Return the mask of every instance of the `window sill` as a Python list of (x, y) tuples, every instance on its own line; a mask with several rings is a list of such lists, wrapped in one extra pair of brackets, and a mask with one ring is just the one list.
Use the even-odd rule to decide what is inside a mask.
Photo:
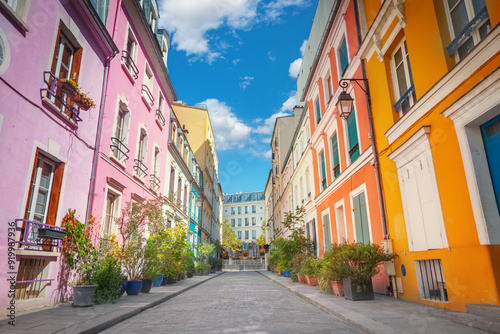
[(122, 68), (127, 75), (132, 84), (135, 84), (135, 79), (130, 71), (127, 67), (123, 61), (121, 65), (122, 67)]
[(163, 131), (163, 125), (162, 125), (160, 120), (157, 118), (156, 117), (156, 122), (157, 124), (161, 131), (162, 129)]
[(27, 32), (29, 31), (29, 27), (27, 25), (17, 13), (7, 4), (3, 1), (0, 1), (0, 8), (2, 8), (12, 20), (14, 22), (18, 29), (23, 30), (21, 31)]
[(126, 167), (125, 160), (116, 158), (113, 154), (112, 152), (109, 157), (110, 159), (111, 160), (117, 164), (119, 166), (124, 169), (126, 169)]
[(144, 103), (148, 109), (150, 112), (152, 108), (152, 105), (147, 101), (148, 97), (144, 94), (146, 93), (142, 93), (141, 96), (141, 98)]
[(78, 124), (71, 118), (60, 110), (49, 98), (45, 97), (42, 98), (42, 103), (45, 104), (48, 109), (49, 109), (61, 119), (67, 123), (69, 125), (74, 128), (78, 128)]
[(49, 260), (53, 261), (56, 261), (61, 255), (61, 253), (54, 250), (50, 251), (36, 250), (31, 250), (19, 248), (20, 249), (16, 249), (15, 254), (16, 252), (16, 256), (23, 257), (29, 257), (33, 256), (47, 258), (52, 258)]

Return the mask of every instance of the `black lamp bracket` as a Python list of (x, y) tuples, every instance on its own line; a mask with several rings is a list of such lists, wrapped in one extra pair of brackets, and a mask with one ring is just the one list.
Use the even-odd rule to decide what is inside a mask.
[(367, 79), (357, 78), (353, 78), (349, 79), (341, 79), (339, 82), (339, 86), (345, 89), (347, 88), (351, 81), (355, 82), (365, 93), (366, 95), (367, 93), (367, 91), (365, 89), (359, 82), (360, 81), (364, 82), (365, 84), (369, 81)]

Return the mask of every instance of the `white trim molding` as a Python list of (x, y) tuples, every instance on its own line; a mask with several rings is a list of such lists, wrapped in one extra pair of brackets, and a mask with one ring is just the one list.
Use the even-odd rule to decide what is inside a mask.
[(500, 114), (500, 96), (498, 92), (500, 88), (500, 68), (496, 70), (441, 113), (454, 122), (465, 171), (468, 188), (480, 244), (484, 245), (493, 244), (500, 244), (500, 217), (489, 169), (480, 128), (482, 124)]

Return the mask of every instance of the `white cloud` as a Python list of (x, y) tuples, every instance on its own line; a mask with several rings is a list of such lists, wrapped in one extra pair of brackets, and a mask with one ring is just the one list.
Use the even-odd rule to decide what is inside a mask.
[(159, 0), (160, 18), (159, 27), (166, 29), (171, 34), (172, 44), (177, 50), (185, 51), (187, 55), (192, 57), (192, 61), (205, 60), (212, 62), (222, 56), (224, 50), (231, 46), (226, 41), (217, 43), (216, 36), (213, 32), (223, 27), (228, 27), (232, 32), (233, 39), (238, 37), (236, 30), (249, 30), (257, 23), (263, 21), (278, 21), (280, 16), (284, 14), (287, 7), (302, 7), (310, 5), (311, 0), (276, 0), (266, 3), (261, 0)]
[(272, 155), (272, 150), (270, 149), (265, 151), (261, 151), (257, 150), (254, 148), (249, 148), (250, 152), (255, 156), (260, 156), (265, 158), (266, 159), (271, 159)]
[(250, 134), (252, 129), (239, 119), (236, 116), (226, 104), (225, 102), (211, 98), (200, 103), (202, 104), (206, 104), (208, 109), (213, 130), (218, 151), (219, 150), (226, 150), (236, 148), (242, 148), (250, 142)]
[(275, 62), (276, 59), (277, 58), (272, 55), (272, 51), (268, 51), (268, 52), (267, 54), (269, 59), (273, 62)]
[(252, 82), (254, 79), (254, 77), (246, 76), (242, 78), (239, 79), (243, 80), (240, 82), (240, 86), (242, 89), (246, 89)]
[(235, 59), (231, 62), (235, 65), (238, 64), (240, 61), (240, 59)]
[(302, 62), (302, 58), (298, 58), (291, 63), (289, 67), (289, 76), (295, 79), (296, 79), (300, 71), (300, 69)]
[(272, 115), (268, 118), (264, 120), (264, 124), (259, 126), (252, 131), (255, 133), (261, 134), (265, 135), (271, 135), (273, 131), (276, 118), (283, 116), (289, 115), (289, 113), (281, 111)]
[(283, 103), (281, 108), (280, 111), (281, 112), (289, 111), (293, 111), (293, 108), (296, 106), (298, 98), (297, 93), (296, 91), (292, 91), (290, 94), (289, 98)]
[(307, 44), (308, 40), (304, 40), (302, 46), (301, 44), (300, 51), (303, 58), (305, 51)]

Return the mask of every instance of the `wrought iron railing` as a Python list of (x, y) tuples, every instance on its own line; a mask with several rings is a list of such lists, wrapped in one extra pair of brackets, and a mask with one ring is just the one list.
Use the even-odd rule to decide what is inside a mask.
[(117, 138), (112, 136), (111, 141), (111, 146), (114, 157), (121, 161), (123, 160), (127, 160), (129, 158), (127, 154), (130, 152), (130, 151), (124, 143)]
[(124, 50), (122, 50), (122, 54), (121, 58), (123, 62), (133, 77), (136, 79), (138, 78), (138, 74), (139, 72), (136, 66), (136, 65), (128, 51)]
[[(41, 88), (40, 90), (41, 98), (48, 97), (46, 98), (57, 100), (56, 105), (60, 103), (61, 112), (65, 114), (77, 123), (83, 120), (80, 117), (80, 107), (73, 104), (65, 94), (61, 92), (57, 89), (57, 83), (59, 79), (50, 71), (43, 71), (44, 82), (48, 88)], [(44, 92), (47, 94), (44, 96)]]
[(61, 242), (66, 233), (65, 228), (41, 223), (24, 219), (16, 219), (15, 222), (16, 230), (21, 232), (21, 237), (19, 241), (15, 241), (13, 242), (24, 246), (31, 247), (45, 246), (61, 248), (62, 247)]
[(166, 120), (165, 122), (165, 117), (163, 116), (163, 112), (161, 110), (157, 109), (156, 112), (156, 117), (158, 121), (159, 121), (162, 126), (165, 126)]
[(412, 86), (407, 89), (407, 90), (395, 104), (394, 107), (396, 111), (399, 111), (401, 108), (402, 103), (408, 100), (412, 93), (414, 94), (415, 93), (415, 89), (413, 84)]
[(157, 192), (155, 191), (159, 188), (161, 180), (160, 182), (160, 180), (155, 174), (151, 174), (150, 177), (150, 187), (153, 191)]
[(146, 172), (148, 168), (146, 166), (140, 159), (134, 159), (134, 174), (140, 178), (144, 178), (147, 174)]
[(154, 99), (151, 92), (149, 87), (147, 85), (143, 84), (142, 87), (141, 92), (145, 94), (144, 95), (148, 101), (147, 101), (152, 107), (154, 103)]
[(478, 23), (489, 17), (486, 5), (464, 28), (454, 39), (447, 47), (447, 49), (449, 56), (453, 56), (457, 48), (459, 43), (461, 42), (463, 38), (468, 37), (470, 36), (472, 31)]
[(348, 152), (350, 157), (352, 157), (359, 149), (359, 143), (357, 143), (352, 147), (353, 148), (348, 151), (350, 152)]

